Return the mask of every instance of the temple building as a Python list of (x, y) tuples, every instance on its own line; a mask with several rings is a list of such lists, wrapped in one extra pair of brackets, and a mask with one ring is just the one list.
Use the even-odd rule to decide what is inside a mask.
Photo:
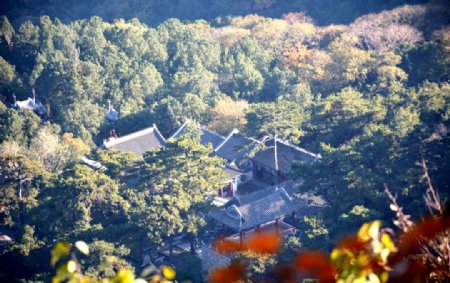
[[(296, 232), (296, 227), (286, 222), (295, 223), (295, 213), (299, 208), (282, 186), (276, 190), (262, 197), (258, 197), (247, 203), (226, 205), (227, 207), (211, 213), (210, 216), (218, 227), (216, 238), (220, 238), (240, 244), (247, 238), (251, 237), (256, 233), (274, 230), (285, 237)], [(202, 270), (206, 273), (214, 268), (226, 265), (231, 262), (232, 254), (225, 254), (218, 251), (212, 243), (208, 243), (202, 246), (200, 256), (202, 263)]]
[[(328, 205), (327, 201), (317, 194), (310, 192), (300, 192), (302, 181), (297, 181), (289, 180), (289, 181), (258, 191), (249, 194), (236, 196), (221, 209), (217, 211), (210, 213), (210, 218), (216, 225), (215, 235), (213, 235), (212, 239), (218, 239), (222, 238), (226, 240), (235, 242), (239, 244), (256, 233), (268, 231), (277, 231), (281, 236), (286, 237), (297, 232), (295, 225), (297, 217), (316, 213)], [(204, 244), (201, 248), (200, 258), (202, 262), (202, 270), (206, 273), (214, 268), (224, 266), (230, 263), (232, 258), (232, 254), (225, 254), (218, 251), (213, 243), (209, 242)]]

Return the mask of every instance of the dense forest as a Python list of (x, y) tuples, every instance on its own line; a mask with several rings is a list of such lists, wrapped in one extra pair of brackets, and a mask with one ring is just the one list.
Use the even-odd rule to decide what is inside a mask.
[[(294, 11), (302, 11), (308, 14), (320, 25), (337, 24), (348, 24), (360, 16), (373, 12), (379, 12), (387, 9), (391, 9), (402, 4), (419, 4), (428, 2), (424, 0), (391, 0), (387, 1), (373, 0), (368, 1), (346, 0), (335, 1), (325, 0), (314, 1), (274, 0), (199, 0), (188, 1), (182, 0), (172, 1), (162, 0), (154, 1), (132, 0), (127, 1), (109, 0), (100, 1), (34, 0), (4, 0), (0, 9), (0, 14), (6, 14), (14, 24), (20, 24), (28, 20), (37, 20), (40, 16), (45, 15), (58, 18), (66, 23), (74, 20), (99, 16), (103, 19), (109, 21), (120, 18), (128, 19), (137, 18), (148, 25), (155, 26), (170, 18), (176, 18), (184, 21), (189, 20), (205, 19), (219, 25), (226, 24), (225, 18), (255, 13), (268, 17), (279, 17), (283, 14)], [(434, 0), (434, 4), (446, 4), (444, 0)]]
[[(164, 151), (147, 153), (143, 160), (131, 154), (96, 149), (109, 134), (111, 125), (105, 118), (109, 100), (121, 115), (114, 129), (120, 136), (156, 124), (166, 138), (189, 118), (226, 136), (234, 127), (255, 140), (275, 132), (282, 138), (321, 155), (323, 159), (312, 166), (296, 165), (295, 176), (306, 179), (302, 190), (318, 189), (331, 203), (320, 213), (300, 219), (298, 224), (305, 232), (296, 245), (303, 248), (330, 250), (341, 235), (356, 231), (363, 222), (380, 219), (390, 226), (394, 213), (388, 209), (390, 200), (384, 191), (385, 186), (398, 195), (401, 206), (417, 220), (426, 210), (422, 197), (427, 186), (421, 165), (425, 161), (434, 185), (444, 198), (450, 191), (448, 176), (450, 169), (450, 7), (444, 2), (398, 6), (406, 1), (278, 1), (274, 0), (222, 1), (124, 1), (11, 1), (2, 3), (0, 23), (0, 218), (2, 227), (16, 240), (10, 245), (2, 248), (1, 265), (6, 276), (18, 280), (49, 281), (49, 249), (58, 240), (84, 240), (92, 244), (92, 253), (101, 257), (107, 255), (121, 256), (120, 266), (132, 267), (144, 248), (164, 241), (183, 231), (190, 240), (199, 235), (206, 224), (199, 214), (209, 210), (202, 201), (206, 191), (217, 191), (222, 176), (217, 166), (222, 160), (208, 155), (208, 149), (188, 138), (170, 142)], [(47, 111), (43, 121), (32, 111), (13, 109), (14, 96), (20, 101), (32, 96), (32, 88)], [(164, 191), (166, 181), (179, 177), (180, 186), (190, 186), (192, 199), (181, 193)], [(87, 272), (93, 276), (110, 275), (114, 270), (98, 270), (99, 261), (86, 259)], [(108, 170), (97, 171), (82, 164), (79, 157), (85, 155), (101, 162)], [(188, 268), (179, 272), (181, 279), (200, 276)], [(197, 172), (195, 182), (180, 173), (186, 170)], [(151, 184), (164, 196), (149, 194), (146, 188)], [(146, 177), (138, 185), (132, 181), (136, 174)], [(199, 265), (195, 256), (183, 260)]]

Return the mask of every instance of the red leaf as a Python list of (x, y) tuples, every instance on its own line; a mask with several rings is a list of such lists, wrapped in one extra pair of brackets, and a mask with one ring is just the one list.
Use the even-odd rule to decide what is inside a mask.
[(271, 232), (267, 233), (258, 233), (251, 237), (245, 244), (245, 249), (253, 251), (259, 253), (267, 253), (274, 254), (278, 252), (281, 246), (281, 239), (280, 235), (275, 232)]
[(242, 264), (238, 263), (231, 263), (230, 265), (212, 270), (209, 276), (209, 281), (213, 283), (223, 283), (234, 282), (243, 279), (245, 268)]
[(295, 264), (299, 272), (304, 273), (311, 274), (318, 278), (320, 283), (334, 282), (334, 273), (328, 258), (321, 252), (312, 251), (298, 254), (295, 260)]

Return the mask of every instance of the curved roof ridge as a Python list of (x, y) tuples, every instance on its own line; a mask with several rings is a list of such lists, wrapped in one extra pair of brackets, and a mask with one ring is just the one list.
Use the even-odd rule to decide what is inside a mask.
[(320, 154), (316, 154), (309, 151), (303, 148), (291, 143), (291, 142), (278, 138), (277, 137), (277, 142), (279, 142), (283, 144), (291, 147), (299, 151), (309, 155), (313, 156), (317, 158), (322, 158)]
[(189, 120), (185, 120), (185, 121), (172, 136), (171, 136), (167, 139), (172, 139), (176, 137), (186, 126)]
[[(226, 209), (226, 213), (231, 217), (239, 220), (240, 219), (245, 220), (245, 219), (237, 206), (233, 204), (234, 205), (232, 205)], [(236, 216), (232, 214), (232, 212), (233, 210), (236, 214), (237, 212), (237, 218)]]
[(153, 127), (155, 132), (162, 140), (165, 145), (166, 141), (166, 140), (159, 130), (156, 124), (154, 123), (153, 122)]
[(218, 145), (214, 150), (214, 152), (217, 152), (231, 137), (235, 134), (239, 133), (239, 130), (235, 128), (235, 130), (234, 128), (221, 144)]

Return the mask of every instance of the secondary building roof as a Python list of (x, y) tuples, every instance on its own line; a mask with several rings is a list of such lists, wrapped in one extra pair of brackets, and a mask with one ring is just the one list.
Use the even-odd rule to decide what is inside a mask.
[(302, 182), (290, 180), (282, 183), (274, 186), (269, 187), (265, 189), (256, 191), (252, 193), (243, 195), (235, 196), (231, 203), (234, 203), (238, 205), (244, 205), (255, 201), (275, 192), (281, 188), (283, 188), (286, 192), (292, 199), (297, 206), (301, 209), (307, 207), (322, 208), (327, 206), (327, 202), (322, 196), (315, 194), (311, 192), (301, 192), (300, 189)]
[(225, 209), (212, 213), (211, 216), (217, 221), (233, 229), (238, 231), (251, 229), (296, 211), (298, 208), (294, 203), (291, 197), (286, 192), (284, 189), (280, 189), (271, 194), (249, 203), (239, 206), (233, 205)]
[[(278, 170), (285, 175), (289, 175), (291, 173), (291, 169), (293, 161), (297, 161), (307, 163), (311, 163), (321, 158), (320, 154), (315, 154), (308, 151), (304, 149), (294, 145), (288, 142), (276, 139), (277, 150)], [(266, 144), (267, 148), (256, 153), (252, 160), (266, 167), (276, 170), (277, 168), (275, 164), (275, 156), (274, 139), (270, 139)]]
[(226, 159), (230, 162), (235, 161), (238, 165), (248, 155), (253, 148), (257, 141), (253, 139), (247, 138), (239, 134), (238, 130), (234, 129), (228, 136), (215, 150), (215, 154), (221, 157)]
[[(213, 131), (206, 128), (206, 127), (202, 126), (198, 126), (201, 132), (200, 141), (202, 145), (206, 146), (210, 143), (212, 144), (213, 150), (225, 140), (225, 137), (224, 137)], [(177, 138), (183, 135), (186, 131), (186, 127), (189, 122), (189, 121), (184, 122), (180, 127), (170, 138)]]
[(108, 148), (113, 148), (125, 152), (132, 152), (137, 155), (142, 156), (146, 151), (151, 150), (157, 149), (165, 145), (165, 140), (164, 138), (157, 128), (154, 123), (153, 126), (121, 137), (117, 138), (112, 137), (104, 141), (103, 147)]

